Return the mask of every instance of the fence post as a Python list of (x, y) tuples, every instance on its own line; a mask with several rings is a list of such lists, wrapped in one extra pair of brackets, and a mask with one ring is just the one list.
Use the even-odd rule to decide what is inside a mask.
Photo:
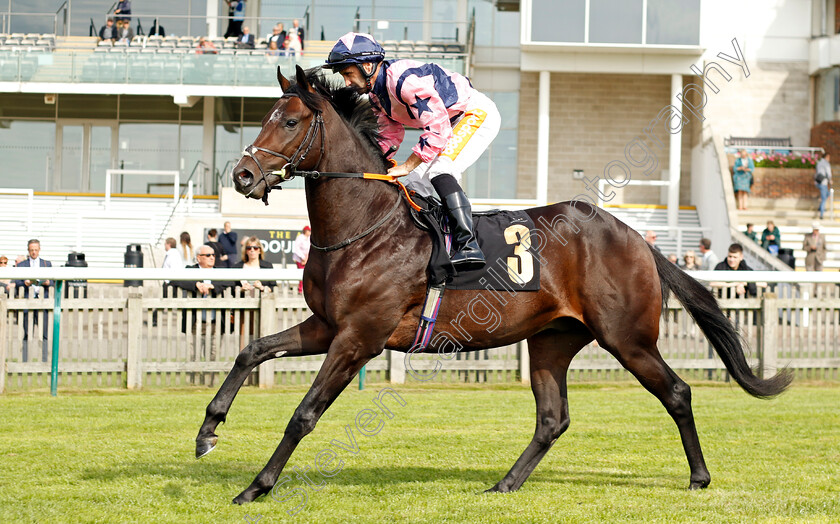
[(519, 365), (520, 379), (523, 384), (530, 384), (530, 365), (528, 344), (527, 340), (524, 340), (519, 343)]
[(389, 372), (389, 382), (393, 384), (401, 384), (405, 383), (405, 354), (392, 350), (388, 350)]
[[(267, 293), (263, 292), (260, 296), (259, 322), (260, 330), (259, 334), (261, 338), (275, 333), (276, 303), (274, 292)], [(274, 386), (275, 376), (275, 360), (271, 359), (260, 364), (258, 374), (260, 388), (269, 388)]]
[(142, 387), (141, 350), (142, 328), (143, 313), (142, 308), (142, 294), (138, 293), (130, 293), (127, 300), (128, 332), (128, 342), (126, 364), (126, 385), (128, 389), (138, 389)]
[(759, 370), (761, 378), (766, 379), (774, 375), (778, 367), (777, 359), (778, 351), (777, 345), (778, 339), (777, 335), (778, 331), (779, 315), (776, 295), (772, 293), (766, 293), (762, 299), (762, 325), (759, 356)]
[(7, 302), (4, 297), (0, 296), (0, 394), (5, 393), (5, 385), (7, 373), (6, 364), (8, 339), (7, 338)]

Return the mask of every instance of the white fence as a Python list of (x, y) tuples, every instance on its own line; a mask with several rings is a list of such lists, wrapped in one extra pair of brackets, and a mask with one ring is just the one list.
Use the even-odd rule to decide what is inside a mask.
[[(195, 384), (219, 384), (242, 348), (255, 338), (281, 331), (302, 321), (311, 314), (296, 288), (300, 270), (180, 270), (175, 272), (152, 269), (11, 268), (0, 270), (0, 278), (66, 279), (97, 278), (213, 280), (280, 280), (274, 292), (261, 294), (236, 289), (214, 299), (188, 298), (163, 294), (161, 286), (149, 281), (144, 287), (125, 288), (102, 284), (89, 286), (86, 298), (80, 288), (69, 286), (69, 298), (62, 298), (59, 341), (58, 388), (174, 387)], [(798, 376), (826, 380), (840, 379), (840, 273), (801, 273), (755, 272), (750, 280), (783, 281), (795, 277), (824, 283), (782, 283), (773, 294), (763, 287), (759, 298), (720, 300), (721, 305), (751, 348), (747, 359), (767, 375), (784, 366), (795, 370)], [(0, 387), (10, 391), (48, 388), (55, 302), (52, 293), (49, 298), (0, 298)], [(660, 320), (659, 350), (668, 363), (687, 379), (727, 380), (725, 368), (691, 318), (672, 297), (669, 309)], [(506, 347), (461, 354), (443, 362), (434, 382), (510, 382), (528, 379), (527, 344), (523, 342)], [(262, 365), (249, 380), (251, 385), (309, 384), (319, 369), (323, 355), (272, 360)], [(571, 365), (570, 380), (623, 380), (631, 377), (612, 356), (593, 343), (583, 349)], [(367, 365), (367, 381), (375, 382), (414, 380), (405, 377), (404, 354), (387, 351)], [(742, 272), (696, 272), (697, 277), (721, 282), (750, 275)], [(419, 371), (433, 368), (437, 355), (412, 357), (413, 367)]]

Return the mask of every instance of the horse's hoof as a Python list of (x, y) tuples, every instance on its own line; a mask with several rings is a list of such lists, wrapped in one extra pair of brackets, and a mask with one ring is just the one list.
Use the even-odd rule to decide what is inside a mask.
[(484, 491), (484, 493), (504, 493), (510, 491), (510, 490), (505, 488), (500, 484), (502, 483), (497, 483), (497, 484), (490, 488)]
[(704, 479), (702, 480), (692, 480), (689, 485), (688, 489), (693, 491), (694, 490), (705, 489), (710, 483), (710, 479)]
[(252, 502), (261, 494), (259, 490), (249, 486), (249, 487), (232, 500), (233, 504), (241, 505)]
[(218, 440), (218, 436), (213, 436), (209, 438), (196, 438), (196, 449), (195, 453), (196, 459), (198, 459), (206, 455), (212, 451), (215, 447)]

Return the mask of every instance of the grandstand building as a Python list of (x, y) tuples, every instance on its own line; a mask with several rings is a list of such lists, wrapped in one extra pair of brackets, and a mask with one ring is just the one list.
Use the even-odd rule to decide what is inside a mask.
[[(109, 15), (106, 3), (93, 0), (14, 0), (0, 13), (0, 188), (33, 190), (39, 211), (20, 235), (41, 236), (60, 230), (53, 241), (44, 243), (44, 255), (60, 261), (71, 248), (97, 252), (84, 216), (104, 214), (106, 184), (115, 195), (150, 195), (146, 200), (167, 210), (135, 213), (158, 216), (152, 241), (188, 229), (198, 239), (208, 221), (219, 227), (222, 217), (236, 219), (240, 227), (259, 227), (255, 215), (281, 214), (277, 227), (295, 229), (307, 220), (301, 194), (283, 191), (284, 204), (266, 208), (230, 193), (229, 169), (256, 136), (261, 120), (279, 94), (275, 71), (322, 64), (334, 39), (352, 29), (371, 33), (384, 44), (389, 56), (433, 61), (466, 75), (497, 103), (504, 120), (497, 140), (465, 178), (469, 196), (495, 202), (516, 199), (529, 204), (586, 197), (620, 214), (633, 228), (661, 228), (667, 249), (676, 252), (695, 247), (700, 236), (709, 236), (720, 254), (745, 220), (734, 210), (726, 137), (789, 137), (791, 148), (812, 146), (812, 129), (837, 119), (840, 53), (836, 53), (838, 16), (836, 0), (491, 0), (456, 0), (325, 2), (318, 0), (249, 0), (245, 23), (259, 39), (255, 50), (241, 50), (225, 37), (228, 4), (220, 0), (136, 1), (130, 27), (138, 34), (128, 44), (99, 43), (95, 35)], [(297, 18), (306, 31), (304, 49), (297, 57), (265, 56), (264, 40), (278, 21), (289, 29)], [(178, 172), (178, 184), (191, 183), (199, 204), (172, 209), (173, 176), (148, 174), (105, 174), (109, 170)], [(44, 219), (41, 214), (75, 199), (91, 204), (71, 220)], [(123, 238), (88, 261), (117, 265), (126, 239), (154, 244), (145, 234), (143, 239)], [(195, 54), (198, 37), (207, 36), (220, 50), (216, 55)], [(17, 235), (0, 245), (0, 253), (22, 252)], [(753, 263), (781, 269), (761, 253), (753, 253)], [(165, 36), (148, 36), (153, 25), (165, 28)], [(18, 203), (28, 196), (6, 194), (1, 199)], [(789, 231), (805, 232), (797, 221)], [(410, 154), (404, 146), (398, 159)]]

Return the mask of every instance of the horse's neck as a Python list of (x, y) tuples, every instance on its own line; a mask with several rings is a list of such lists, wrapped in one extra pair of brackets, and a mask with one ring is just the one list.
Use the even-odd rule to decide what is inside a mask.
[[(366, 228), (391, 207), (388, 203), (396, 198), (396, 192), (381, 182), (362, 179), (309, 179), (306, 183), (307, 206), (313, 231), (313, 240), (322, 245), (340, 242)], [(317, 170), (324, 172), (361, 172), (384, 173), (386, 168), (382, 159), (361, 142), (362, 138), (343, 124), (339, 126), (328, 126), (334, 132), (326, 138), (324, 156)]]

